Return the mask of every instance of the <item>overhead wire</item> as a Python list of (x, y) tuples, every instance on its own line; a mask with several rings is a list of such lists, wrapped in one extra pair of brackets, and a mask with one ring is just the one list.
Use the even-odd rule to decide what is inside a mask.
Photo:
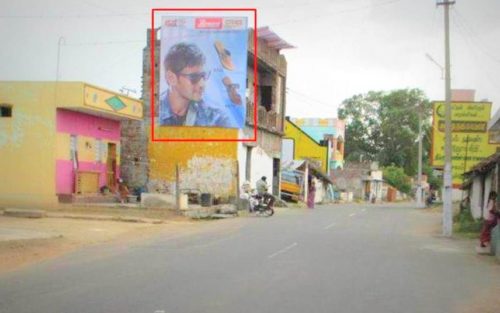
[(328, 103), (315, 99), (301, 92), (291, 89), (288, 87), (287, 86), (286, 90), (289, 95), (290, 91), (292, 93), (299, 97), (300, 97), (309, 101), (309, 103), (313, 103), (321, 105), (328, 108), (332, 109), (332, 104), (328, 104)]
[(488, 78), (486, 81), (494, 88), (499, 88), (493, 84), (494, 80), (490, 73), (491, 68), (484, 66), (485, 65), (477, 60), (481, 60), (481, 58), (475, 53), (479, 50), (473, 48), (474, 45), (471, 41), (470, 36), (467, 35), (463, 29), (463, 24), (460, 24), (456, 19), (452, 19), (453, 24), (455, 25), (457, 30), (459, 34), (463, 39), (466, 46), (468, 47), (471, 54), (473, 58), (472, 58), (476, 63), (476, 64), (480, 66)]
[(366, 6), (356, 8), (337, 11), (324, 14), (311, 15), (306, 17), (297, 19), (293, 19), (281, 22), (275, 23), (270, 24), (269, 26), (278, 26), (293, 23), (301, 22), (313, 19), (318, 19), (327, 17), (331, 17), (335, 15), (354, 12), (362, 11), (367, 9), (371, 9), (383, 6), (402, 1), (403, 0), (390, 0), (376, 4), (373, 4)]
[(464, 30), (464, 31), (469, 33), (470, 37), (474, 42), (475, 40), (476, 45), (483, 53), (483, 54), (487, 56), (497, 63), (500, 63), (500, 59), (499, 59), (488, 51), (492, 49), (487, 48), (485, 43), (482, 41), (481, 36), (478, 35), (476, 31), (472, 28), (471, 24), (467, 22), (466, 18), (455, 8), (451, 11), (455, 16), (458, 23), (460, 23)]

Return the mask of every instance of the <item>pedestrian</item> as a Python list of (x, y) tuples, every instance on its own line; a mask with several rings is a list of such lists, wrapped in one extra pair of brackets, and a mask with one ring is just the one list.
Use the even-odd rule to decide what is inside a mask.
[(487, 216), (484, 222), (482, 230), (480, 236), (480, 247), (483, 248), (487, 247), (491, 241), (491, 232), (493, 228), (497, 225), (498, 221), (497, 221), (500, 216), (500, 212), (498, 209), (496, 204), (497, 194), (495, 191), (491, 191), (488, 198), (487, 209)]
[(307, 207), (311, 209), (313, 209), (315, 204), (315, 194), (316, 190), (315, 181), (312, 179), (309, 180), (309, 185), (307, 201)]
[(118, 178), (117, 181), (114, 192), (118, 200), (122, 203), (124, 203), (128, 201), (129, 190), (127, 186), (124, 181), (120, 178)]

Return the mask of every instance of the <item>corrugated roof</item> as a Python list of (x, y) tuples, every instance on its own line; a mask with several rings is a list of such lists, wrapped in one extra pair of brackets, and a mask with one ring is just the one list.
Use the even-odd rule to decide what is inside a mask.
[(324, 173), (316, 166), (312, 163), (306, 160), (290, 160), (292, 161), (283, 162), (282, 165), (282, 170), (286, 171), (287, 170), (305, 170), (305, 167), (306, 161), (309, 166), (309, 169), (311, 173), (311, 175), (315, 176), (333, 185), (333, 182), (330, 177), (329, 177)]
[(267, 26), (264, 27), (261, 27), (257, 29), (257, 37), (265, 41), (267, 45), (271, 48), (278, 50), (284, 49), (297, 48), (284, 40), (280, 37)]

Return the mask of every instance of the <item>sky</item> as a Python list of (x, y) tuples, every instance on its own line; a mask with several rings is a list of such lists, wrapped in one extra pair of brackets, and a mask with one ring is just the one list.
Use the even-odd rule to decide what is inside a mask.
[[(287, 89), (287, 115), (294, 117), (336, 117), (338, 106), (347, 98), (373, 90), (389, 91), (402, 88), (421, 88), (431, 100), (444, 100), (444, 82), (442, 68), (444, 64), (444, 15), (442, 6), (436, 7), (436, 0), (260, 0), (256, 1), (200, 0), (181, 1), (141, 0), (20, 0), (12, 1), (0, 0), (0, 80), (42, 80), (83, 81), (116, 91), (125, 87), (136, 91), (130, 96), (141, 97), (143, 49), (146, 45), (146, 29), (151, 26), (151, 8), (243, 7), (257, 9), (258, 27), (269, 26), (282, 38), (297, 48), (282, 50), (288, 62)], [(456, 0), (450, 11), (452, 89), (476, 89), (476, 101), (487, 99), (493, 103), (492, 116), (500, 106), (500, 80), (496, 75), (500, 70), (500, 0)]]

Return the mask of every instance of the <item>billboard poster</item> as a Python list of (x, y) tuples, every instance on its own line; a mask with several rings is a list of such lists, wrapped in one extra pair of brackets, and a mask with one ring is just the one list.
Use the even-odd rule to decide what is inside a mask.
[[(487, 130), (487, 125), (490, 118), (491, 103), (485, 102), (452, 102), (452, 167), (453, 183), (454, 187), (458, 187), (463, 183), (463, 179), (462, 175), (482, 160), (495, 153), (498, 145), (489, 143), (489, 136)], [(439, 168), (444, 168), (445, 124), (445, 102), (434, 102), (433, 107), (432, 142), (431, 161), (433, 166)]]
[(247, 49), (248, 39), (247, 17), (168, 16), (163, 16), (161, 30), (160, 69), (159, 85), (160, 89), (159, 106), (159, 126), (186, 126), (236, 128), (243, 128), (245, 124), (246, 110)]

